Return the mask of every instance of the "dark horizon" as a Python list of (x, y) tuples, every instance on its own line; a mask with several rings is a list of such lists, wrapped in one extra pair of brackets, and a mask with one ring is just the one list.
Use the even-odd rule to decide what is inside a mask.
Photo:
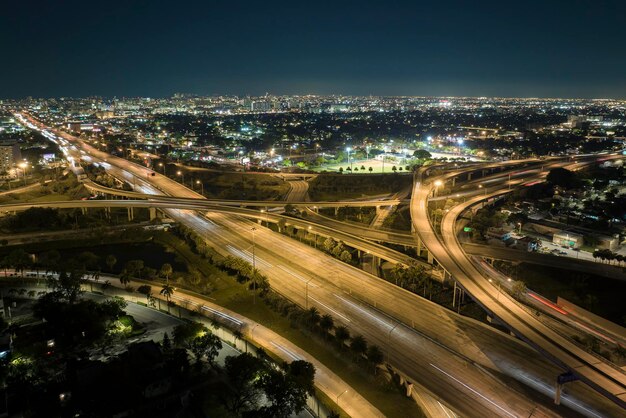
[(8, 99), (30, 97), (168, 97), (177, 92), (201, 95), (304, 95), (466, 97), (626, 99), (626, 56), (622, 54), (626, 33), (621, 28), (626, 5), (619, 1), (587, 2), (558, 0), (547, 3), (535, 0), (521, 3), (444, 1), (436, 2), (318, 2), (307, 4), (279, 1), (262, 3), (252, 2), (198, 1), (158, 2), (145, 0), (108, 2), (105, 9), (99, 5), (69, 0), (60, 5), (36, 0), (28, 3), (14, 2), (5, 5), (0, 21), (3, 61), (0, 67), (0, 97)]

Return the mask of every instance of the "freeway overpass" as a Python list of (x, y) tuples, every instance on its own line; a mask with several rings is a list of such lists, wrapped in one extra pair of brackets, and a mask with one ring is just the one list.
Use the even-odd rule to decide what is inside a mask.
[[(572, 386), (564, 401), (570, 409), (565, 410), (537, 401), (542, 397), (530, 397), (527, 391), (531, 388), (545, 394), (551, 394), (552, 377), (558, 370), (526, 345), (485, 325), (458, 315), (442, 307), (331, 258), (303, 244), (263, 228), (257, 228), (256, 235), (258, 268), (269, 277), (272, 287), (302, 307), (307, 303), (335, 317), (335, 322), (348, 326), (385, 350), (391, 364), (397, 365), (408, 378), (422, 382), (444, 402), (465, 416), (505, 416), (510, 417), (571, 415), (572, 411), (592, 411), (596, 415), (618, 416), (621, 411), (584, 386)], [(255, 224), (237, 215), (209, 212), (203, 217), (196, 215), (196, 211), (165, 209), (169, 216), (197, 231), (220, 253), (250, 259), (251, 227)], [(145, 178), (145, 168), (100, 152), (63, 133), (67, 138), (96, 159), (108, 159), (110, 172), (128, 180)], [(194, 198), (198, 195), (167, 178), (158, 177), (139, 181), (136, 187), (143, 192), (158, 195), (164, 194)]]
[[(441, 236), (437, 232), (429, 219), (428, 208), (428, 200), (443, 179), (433, 179), (427, 183), (415, 178), (411, 209), (412, 220), (417, 239), (426, 245), (431, 256), (444, 269), (446, 274), (475, 300), (492, 316), (503, 322), (513, 333), (543, 354), (568, 373), (563, 375), (580, 379), (622, 407), (626, 409), (626, 375), (623, 371), (590, 353), (550, 328), (524, 307), (508, 296), (500, 297), (500, 293), (474, 265), (462, 248), (457, 236), (456, 221), (465, 210), (485, 200), (507, 194), (511, 189), (499, 187), (495, 190), (470, 199), (464, 203), (458, 204), (444, 215), (441, 225)], [(449, 179), (452, 174), (447, 173), (443, 180)], [(557, 388), (556, 401), (559, 396), (560, 384)], [(572, 168), (576, 168), (584, 163), (575, 163)]]
[[(129, 219), (133, 219), (132, 208), (167, 209), (189, 210), (207, 212), (207, 211), (234, 214), (260, 222), (267, 222), (278, 223), (282, 220), (287, 225), (291, 225), (314, 234), (341, 240), (347, 245), (375, 257), (378, 261), (385, 260), (407, 265), (416, 264), (423, 265), (430, 270), (431, 266), (404, 254), (379, 244), (361, 238), (355, 235), (301, 219), (277, 214), (242, 208), (217, 205), (210, 201), (199, 199), (190, 199), (166, 198), (155, 197), (147, 200), (93, 200), (65, 201), (34, 203), (21, 203), (0, 205), (0, 212), (8, 213), (21, 211), (36, 207), (45, 207), (61, 209), (80, 208), (84, 210), (91, 208), (126, 208), (129, 212)], [(442, 279), (435, 271), (435, 278)]]
[[(238, 207), (283, 207), (287, 204), (297, 207), (307, 207), (311, 206), (336, 208), (343, 207), (373, 207), (393, 205), (399, 205), (400, 199), (392, 199), (386, 200), (382, 199), (370, 200), (327, 201), (319, 201), (315, 202), (303, 201), (286, 201), (235, 200), (207, 199), (198, 195), (198, 197), (178, 198), (179, 200), (198, 201), (208, 202), (214, 205)], [(131, 191), (119, 190), (101, 186), (96, 183), (90, 181), (86, 181), (85, 186), (92, 191), (97, 192), (110, 194), (114, 190), (116, 195), (138, 199), (147, 198), (147, 194)], [(297, 193), (302, 194), (301, 185)]]

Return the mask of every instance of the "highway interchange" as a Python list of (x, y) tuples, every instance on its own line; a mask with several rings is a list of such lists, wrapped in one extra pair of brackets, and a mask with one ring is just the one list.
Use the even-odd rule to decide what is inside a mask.
[[(446, 404), (462, 416), (557, 416), (577, 413), (590, 416), (619, 416), (624, 411), (579, 383), (569, 384), (563, 403), (568, 409), (551, 406), (555, 377), (563, 371), (525, 344), (485, 325), (459, 315), (323, 254), (308, 246), (258, 226), (255, 233), (257, 267), (269, 277), (272, 287), (292, 300), (304, 306), (316, 306), (320, 311), (332, 314), (337, 321), (345, 324), (355, 333), (361, 333), (371, 342), (380, 345), (390, 357), (388, 361), (412, 379), (420, 382)], [(165, 209), (170, 217), (193, 228), (204, 236), (213, 248), (225, 255), (235, 255), (250, 260), (251, 229), (255, 222), (225, 211), (210, 210), (199, 215), (196, 210)], [(197, 199), (202, 197), (161, 175), (150, 176), (146, 168), (101, 152), (63, 133), (65, 138), (77, 147), (74, 158), (81, 158), (78, 148), (94, 160), (107, 165), (111, 174), (137, 185), (137, 190), (145, 194)], [(454, 224), (453, 219), (447, 215), (443, 225)], [(413, 196), (417, 196), (424, 191), (414, 189)], [(429, 246), (434, 237), (423, 239)], [(417, 229), (422, 234), (427, 232), (421, 227)]]

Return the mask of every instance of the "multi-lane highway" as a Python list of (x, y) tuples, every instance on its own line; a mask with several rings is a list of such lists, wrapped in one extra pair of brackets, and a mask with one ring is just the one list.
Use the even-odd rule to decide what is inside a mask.
[(457, 236), (456, 220), (467, 208), (486, 199), (495, 197), (509, 192), (508, 187), (501, 187), (458, 204), (445, 214), (441, 223), (441, 236), (437, 233), (428, 216), (428, 200), (436, 186), (436, 179), (427, 184), (421, 181), (415, 181), (411, 207), (413, 224), (417, 235), (425, 244), (435, 259), (451, 277), (481, 305), (489, 313), (503, 322), (517, 335), (539, 351), (565, 371), (571, 372), (577, 377), (624, 408), (626, 407), (626, 374), (618, 368), (589, 353), (570, 340), (559, 334), (542, 322), (531, 312), (507, 296), (500, 297), (500, 293), (474, 265), (462, 249)]
[[(564, 409), (551, 406), (548, 398), (528, 396), (528, 388), (550, 395), (554, 388), (553, 379), (561, 371), (524, 344), (471, 319), (465, 318), (350, 266), (340, 263), (308, 246), (264, 228), (257, 228), (255, 235), (257, 267), (269, 277), (272, 287), (303, 306), (315, 306), (321, 311), (333, 315), (337, 322), (345, 324), (355, 333), (362, 333), (370, 342), (380, 345), (388, 354), (391, 363), (412, 379), (421, 382), (455, 410), (466, 416), (543, 416), (568, 415), (574, 411), (593, 416), (609, 416), (619, 414), (619, 410), (582, 385), (572, 386), (563, 403), (570, 409)], [(168, 215), (202, 234), (216, 250), (225, 255), (235, 255), (251, 261), (252, 227), (255, 223), (230, 214), (211, 212), (204, 217), (193, 211), (168, 209)], [(144, 168), (100, 152), (66, 135), (74, 144), (95, 159), (107, 159), (108, 169), (121, 178), (136, 179), (137, 189), (145, 193), (156, 194), (166, 193), (175, 196), (195, 198), (199, 196), (163, 176), (148, 177)]]

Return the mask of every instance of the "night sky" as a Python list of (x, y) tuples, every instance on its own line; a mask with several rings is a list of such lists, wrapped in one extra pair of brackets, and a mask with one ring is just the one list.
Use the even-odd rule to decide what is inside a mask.
[(71, 96), (167, 96), (177, 92), (201, 94), (313, 94), (479, 96), (626, 98), (626, 1), (580, 1), (576, 0), (502, 1), (281, 1), (160, 1), (16, 0), (0, 2), (0, 98)]

